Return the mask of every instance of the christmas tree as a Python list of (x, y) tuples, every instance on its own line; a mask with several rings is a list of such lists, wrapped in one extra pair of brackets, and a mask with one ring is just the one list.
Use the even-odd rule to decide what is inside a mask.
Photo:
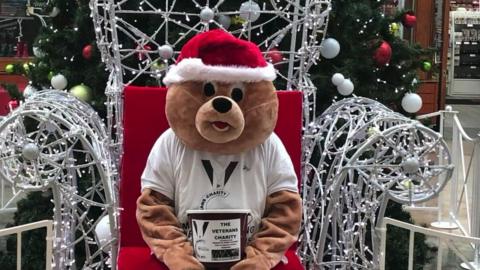
[(320, 103), (319, 110), (322, 111), (331, 104), (332, 100), (335, 96), (348, 96), (352, 94), (374, 99), (397, 111), (405, 113), (413, 113), (419, 110), (421, 106), (421, 98), (415, 94), (419, 82), (418, 75), (419, 71), (430, 71), (431, 50), (410, 42), (405, 39), (414, 30), (416, 18), (414, 13), (410, 10), (397, 9), (396, 5), (399, 1), (387, 0), (361, 0), (357, 1), (341, 0), (333, 0), (326, 42), (327, 55), (336, 45), (341, 49), (336, 57), (326, 57), (311, 71), (315, 84), (318, 89), (318, 98)]
[(29, 78), (30, 83), (25, 94), (27, 96), (33, 92), (48, 89), (68, 90), (76, 97), (90, 104), (99, 112), (103, 112), (105, 97), (104, 91), (107, 78), (105, 67), (100, 58), (100, 54), (96, 48), (95, 33), (90, 15), (89, 0), (56, 0), (50, 2), (40, 10), (35, 10), (36, 13), (45, 15), (41, 21), (45, 24), (40, 29), (37, 37), (33, 46), (33, 50), (35, 57), (33, 61), (21, 66), (17, 65), (13, 67), (13, 72), (23, 74)]

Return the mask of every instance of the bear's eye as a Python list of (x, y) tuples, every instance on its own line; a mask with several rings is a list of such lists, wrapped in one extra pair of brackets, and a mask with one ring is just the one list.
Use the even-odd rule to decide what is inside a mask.
[(238, 88), (233, 88), (232, 93), (231, 91), (231, 96), (234, 101), (238, 102), (242, 100), (243, 98), (243, 93), (242, 89)]
[(204, 85), (203, 89), (205, 96), (209, 97), (214, 95), (215, 93), (215, 88), (213, 84), (209, 82), (208, 82)]

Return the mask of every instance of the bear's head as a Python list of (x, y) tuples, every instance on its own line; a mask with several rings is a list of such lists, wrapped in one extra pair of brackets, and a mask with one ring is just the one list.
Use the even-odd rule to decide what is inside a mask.
[(175, 133), (185, 145), (192, 149), (222, 154), (234, 154), (246, 151), (262, 143), (272, 132), (276, 124), (278, 107), (278, 102), (275, 88), (272, 81), (275, 77), (275, 71), (272, 65), (266, 62), (257, 46), (250, 42), (236, 38), (230, 34), (220, 30), (214, 30), (197, 35), (185, 44), (177, 60), (177, 64), (171, 67), (164, 80), (168, 87), (166, 107), (166, 113), (169, 124)]

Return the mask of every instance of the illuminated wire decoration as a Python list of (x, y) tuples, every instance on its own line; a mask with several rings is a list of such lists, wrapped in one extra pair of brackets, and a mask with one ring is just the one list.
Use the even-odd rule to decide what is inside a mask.
[[(113, 162), (109, 148), (110, 139), (107, 135), (103, 121), (91, 107), (65, 92), (53, 90), (46, 90), (35, 93), (18, 108), (0, 121), (0, 178), (2, 189), (10, 189), (12, 196), (8, 202), (2, 202), (2, 209), (14, 208), (18, 200), (22, 198), (29, 192), (41, 191), (43, 196), (51, 197), (54, 205), (53, 213), (54, 227), (53, 258), (52, 269), (107, 269), (108, 263), (115, 270), (118, 238), (117, 175), (116, 166)], [(98, 226), (99, 221), (107, 225)]]
[(446, 144), (441, 135), (424, 126), (419, 122), (392, 111), (378, 102), (367, 98), (355, 97), (342, 100), (332, 105), (318, 118), (310, 124), (304, 138), (304, 172), (302, 194), (304, 202), (303, 217), (304, 225), (300, 240), (299, 253), (308, 269), (378, 269), (379, 257), (378, 251), (379, 247), (377, 228), (381, 223), (389, 199), (405, 204), (411, 205), (429, 200), (439, 193), (451, 176), (453, 169), (451, 158)]

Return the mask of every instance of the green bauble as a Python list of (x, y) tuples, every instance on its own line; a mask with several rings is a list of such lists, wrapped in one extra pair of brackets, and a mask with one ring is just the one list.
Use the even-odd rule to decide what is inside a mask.
[(48, 80), (51, 81), (51, 80), (55, 74), (53, 71), (50, 71), (47, 76)]
[(421, 69), (426, 72), (430, 71), (432, 67), (432, 65), (430, 61), (423, 61), (422, 64)]
[(5, 72), (9, 74), (12, 74), (14, 71), (14, 65), (12, 64), (7, 64), (5, 67)]
[(389, 26), (390, 33), (394, 35), (397, 34), (398, 30), (399, 32), (400, 27), (398, 23), (392, 22)]
[(87, 103), (91, 101), (92, 97), (92, 89), (89, 87), (83, 84), (82, 84), (72, 87), (69, 91), (70, 93), (77, 98)]
[(152, 63), (150, 68), (152, 72), (157, 72), (157, 73), (162, 71), (165, 70), (165, 64), (163, 62), (159, 61), (156, 61)]

